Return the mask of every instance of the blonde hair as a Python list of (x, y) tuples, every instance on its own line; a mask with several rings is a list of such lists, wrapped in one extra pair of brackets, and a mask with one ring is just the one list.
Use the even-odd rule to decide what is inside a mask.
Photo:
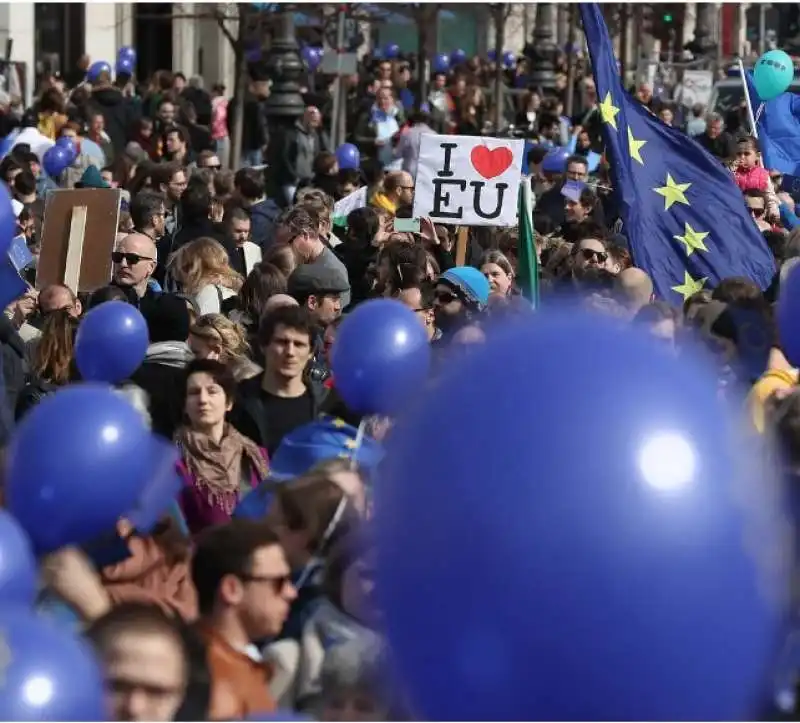
[(254, 375), (253, 371), (257, 368), (250, 359), (250, 347), (247, 341), (245, 331), (241, 325), (218, 313), (210, 313), (199, 317), (190, 328), (190, 334), (220, 347), (220, 361), (230, 367), (237, 381)]
[(173, 254), (168, 263), (168, 271), (179, 284), (184, 292), (196, 295), (206, 284), (216, 284), (239, 292), (244, 280), (240, 274), (230, 267), (227, 252), (221, 244), (212, 238), (202, 237), (183, 245)]

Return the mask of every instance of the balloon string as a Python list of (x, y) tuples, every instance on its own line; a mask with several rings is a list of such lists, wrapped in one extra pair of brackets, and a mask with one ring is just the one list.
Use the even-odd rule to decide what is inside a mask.
[(363, 417), (358, 427), (354, 445), (350, 459), (350, 469), (355, 470), (357, 463), (356, 457), (364, 439), (366, 424), (366, 420)]

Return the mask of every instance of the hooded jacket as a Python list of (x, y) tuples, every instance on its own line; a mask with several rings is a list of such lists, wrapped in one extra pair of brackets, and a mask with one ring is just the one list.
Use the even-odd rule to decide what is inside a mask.
[(124, 97), (119, 90), (111, 86), (101, 86), (94, 89), (89, 102), (89, 106), (94, 112), (98, 112), (103, 115), (105, 123), (105, 129), (110, 139), (116, 155), (123, 153), (129, 137), (140, 115), (138, 108), (130, 99)]

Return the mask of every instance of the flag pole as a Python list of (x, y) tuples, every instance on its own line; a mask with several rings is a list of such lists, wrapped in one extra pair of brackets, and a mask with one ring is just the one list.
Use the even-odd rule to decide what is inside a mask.
[(747, 109), (753, 136), (758, 140), (758, 134), (756, 122), (754, 115), (748, 86), (745, 74), (745, 70), (741, 58), (738, 58), (737, 61), (743, 86)]

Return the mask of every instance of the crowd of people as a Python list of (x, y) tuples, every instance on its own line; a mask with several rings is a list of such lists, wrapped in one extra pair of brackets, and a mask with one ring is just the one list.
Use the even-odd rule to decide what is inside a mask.
[[(414, 313), (432, 345), (434, 382), (474, 344), (491, 344), (494, 323), (534, 312), (518, 285), (519, 229), (473, 227), (460, 247), (456, 228), (421, 219), (418, 232), (395, 230), (396, 219), (411, 219), (420, 134), (486, 134), (495, 64), (477, 57), (431, 77), (428, 98), (418, 99), (407, 59), (373, 60), (360, 75), (346, 79), (349, 139), (361, 150), (360, 168), (340, 169), (328, 135), (332, 110), (328, 89), (305, 93), (306, 111), (276, 149), (264, 108), (270, 92), (269, 79), (253, 74), (245, 97), (240, 167), (230, 170), (232, 101), (220, 85), (207, 92), (201, 79), (161, 70), (142, 86), (104, 71), (68, 86), (60, 76), (42, 77), (34, 105), (22, 112), (7, 98), (1, 122), (7, 134), (31, 131), (52, 141), (71, 136), (79, 149), (76, 160), (59, 177), (49, 177), (34, 144), (17, 140), (0, 162), (0, 177), (13, 199), (18, 232), (37, 259), (48, 193), (63, 188), (117, 188), (123, 192), (110, 284), (86, 294), (59, 283), (35, 289), (36, 262), (24, 271), (31, 286), (0, 318), (6, 442), (17, 424), (45, 399), (81, 379), (74, 357), (77, 332), (85, 313), (110, 300), (137, 306), (147, 323), (149, 344), (143, 364), (119, 387), (160, 436), (177, 444), (183, 488), (171, 511), (147, 534), (120, 518), (114, 555), (67, 547), (42, 561), (41, 615), (85, 632), (103, 666), (114, 720), (233, 720), (286, 707), (325, 720), (396, 720), (415, 716), (401, 681), (394, 678), (374, 591), (374, 547), (369, 534), (373, 486), (393, 419), (351, 411), (338, 393), (330, 361), (339, 326), (350, 311), (372, 298), (394, 298)], [(762, 232), (777, 262), (774, 283), (765, 291), (748, 278), (731, 278), (687, 298), (681, 308), (654, 298), (653, 281), (629, 251), (606, 158), (590, 169), (589, 154), (604, 152), (600, 107), (591, 74), (580, 71), (575, 88), (567, 88), (566, 55), (559, 59), (556, 89), (548, 92), (527, 85), (527, 60), (504, 72), (509, 85), (524, 89), (512, 114), (515, 128), (534, 144), (527, 158), (532, 192), (541, 308), (569, 299), (645, 329), (676, 354), (699, 339), (714, 359), (722, 395), (747, 393), (747, 409), (757, 431), (774, 430), (785, 449), (790, 471), (800, 463), (798, 371), (784, 355), (771, 313), (783, 281), (800, 258), (800, 231), (793, 198), (781, 190), (781, 175), (761, 166), (757, 139), (700, 108), (686, 116), (687, 132), (730, 169), (755, 224)], [(645, 84), (632, 89), (641, 103), (670, 125), (678, 115)], [(757, 317), (764, 341), (755, 354), (734, 323), (739, 309)], [(366, 185), (366, 204), (336, 217), (335, 203)], [(574, 149), (556, 170), (544, 161), (554, 146)], [(566, 93), (575, 93), (577, 116), (564, 116)], [(580, 183), (578, 197), (563, 194), (567, 183)]]

